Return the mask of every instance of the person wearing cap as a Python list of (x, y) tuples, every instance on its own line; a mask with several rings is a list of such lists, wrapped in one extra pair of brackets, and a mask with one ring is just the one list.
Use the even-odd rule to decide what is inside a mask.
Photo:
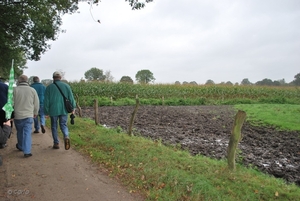
[(31, 87), (35, 89), (37, 93), (39, 98), (40, 108), (38, 114), (38, 116), (34, 118), (34, 129), (35, 127), (34, 133), (39, 133), (40, 126), (43, 134), (44, 132), (45, 134), (45, 123), (44, 106), (44, 96), (46, 88), (40, 81), (39, 77), (35, 76), (33, 78), (33, 84), (30, 85)]
[(63, 134), (64, 138), (64, 142), (65, 150), (68, 150), (70, 147), (70, 143), (69, 132), (67, 123), (68, 119), (68, 113), (64, 104), (64, 99), (61, 93), (62, 92), (67, 99), (69, 99), (74, 109), (72, 113), (73, 115), (75, 112), (76, 103), (70, 86), (66, 83), (61, 81), (62, 75), (58, 70), (53, 73), (53, 83), (47, 86), (46, 88), (44, 102), (44, 111), (46, 116), (50, 116), (51, 124), (51, 128), (53, 140), (53, 149), (59, 149), (58, 128), (58, 124), (59, 122), (60, 129)]
[(28, 79), (27, 75), (20, 75), (18, 79), (17, 87), (14, 88), (13, 96), (14, 108), (14, 122), (17, 132), (17, 141), (16, 148), (24, 153), (24, 157), (28, 157), (32, 156), (31, 150), (32, 146), (32, 138), (31, 138), (33, 119), (38, 115), (39, 107), (39, 99), (36, 90), (29, 86)]

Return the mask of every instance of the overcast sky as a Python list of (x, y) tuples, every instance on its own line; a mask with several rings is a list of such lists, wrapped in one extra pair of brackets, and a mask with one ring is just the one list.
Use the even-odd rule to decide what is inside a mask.
[(86, 3), (80, 3), (80, 13), (64, 16), (62, 28), (67, 32), (59, 35), (56, 41), (50, 42), (51, 48), (42, 56), (40, 61), (27, 63), (28, 68), (23, 73), (29, 76), (37, 75), (42, 79), (52, 79), (52, 73), (57, 70), (65, 71), (65, 78), (70, 81), (80, 80), (86, 71), (94, 67), (110, 72), (116, 82), (123, 76), (130, 76), (135, 82), (135, 76), (138, 71), (145, 69), (150, 70), (156, 79), (155, 83), (193, 82), (203, 84), (210, 79), (217, 83), (230, 81), (233, 83), (240, 82), (245, 78), (254, 83), (265, 78), (273, 80), (285, 79), (286, 82), (291, 82), (296, 74), (300, 73), (300, 0), (294, 0), (155, 0), (143, 9), (133, 11), (125, 0), (102, 0), (98, 6), (94, 5), (92, 7)]

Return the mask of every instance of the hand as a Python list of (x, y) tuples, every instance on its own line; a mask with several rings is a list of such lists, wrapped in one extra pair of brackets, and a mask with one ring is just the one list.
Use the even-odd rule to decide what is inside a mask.
[(11, 126), (11, 120), (9, 120), (5, 122), (4, 121), (3, 125)]

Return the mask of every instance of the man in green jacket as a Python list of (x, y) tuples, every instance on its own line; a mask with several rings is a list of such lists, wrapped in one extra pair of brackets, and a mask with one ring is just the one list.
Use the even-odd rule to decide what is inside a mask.
[[(69, 99), (74, 109), (72, 113), (73, 114), (75, 113), (75, 109), (76, 105), (72, 91), (68, 84), (61, 81), (62, 76), (61, 72), (57, 71), (53, 73), (53, 83), (47, 86), (46, 88), (44, 100), (44, 112), (46, 116), (50, 116), (51, 124), (51, 128), (53, 139), (53, 149), (59, 149), (59, 142), (57, 129), (59, 124), (61, 130), (64, 136), (64, 146), (67, 151), (70, 147), (70, 141), (68, 128), (67, 124), (68, 118), (68, 113), (64, 104), (64, 99), (61, 93), (58, 88), (59, 87), (66, 98)], [(57, 86), (54, 84), (56, 82)]]

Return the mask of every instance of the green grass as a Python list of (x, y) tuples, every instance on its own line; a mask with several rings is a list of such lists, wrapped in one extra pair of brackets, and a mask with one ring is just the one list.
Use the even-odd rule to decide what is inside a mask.
[[(255, 169), (246, 168), (238, 164), (236, 172), (230, 172), (227, 168), (227, 162), (224, 160), (214, 160), (200, 155), (192, 157), (188, 152), (181, 150), (175, 146), (165, 146), (159, 141), (154, 141), (136, 136), (131, 137), (124, 133), (119, 129), (110, 129), (95, 125), (94, 121), (87, 119), (75, 118), (75, 125), (69, 125), (70, 134), (73, 147), (80, 152), (91, 158), (94, 162), (108, 169), (111, 176), (119, 178), (123, 184), (128, 186), (128, 191), (135, 193), (139, 193), (145, 196), (146, 200), (173, 201), (197, 201), (204, 200), (221, 201), (232, 200), (236, 201), (240, 200), (244, 201), (261, 200), (300, 200), (300, 188), (294, 185), (288, 185), (284, 181), (262, 173)], [(297, 122), (289, 121), (298, 115), (300, 106), (294, 105), (237, 105), (236, 108), (246, 111), (251, 121), (253, 120), (263, 122), (267, 124), (273, 124), (271, 120), (276, 116), (276, 122), (282, 122), (276, 126), (289, 129), (297, 129)]]
[(286, 130), (295, 130), (300, 131), (300, 117), (299, 119), (300, 111), (300, 105), (277, 104), (247, 104), (245, 105), (236, 105), (235, 107), (238, 109), (245, 111), (247, 114), (247, 119), (254, 124), (270, 125), (275, 126), (279, 129)]

